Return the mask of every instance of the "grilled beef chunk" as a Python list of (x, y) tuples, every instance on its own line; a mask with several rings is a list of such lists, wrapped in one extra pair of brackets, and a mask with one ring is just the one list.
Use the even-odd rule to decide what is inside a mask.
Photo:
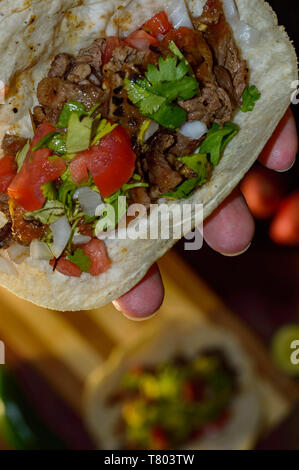
[(11, 229), (12, 229), (12, 225), (11, 222), (7, 222), (0, 230), (0, 248), (8, 248), (14, 240), (13, 237)]
[[(234, 91), (233, 96), (238, 104), (247, 85), (247, 77), (248, 71), (246, 61), (240, 59), (239, 53), (230, 28), (225, 18), (221, 2), (218, 0), (208, 0), (204, 8), (202, 16), (193, 21), (197, 27), (204, 24), (209, 26), (204, 34), (205, 39), (213, 52), (217, 65), (225, 68), (231, 77)], [(219, 85), (226, 89), (226, 90), (231, 95), (231, 89), (226, 79), (226, 87), (223, 82), (224, 76), (219, 76), (219, 69), (216, 73), (217, 81), (219, 78), (222, 83), (218, 81)]]
[(105, 48), (106, 39), (96, 39), (92, 44), (92, 45), (86, 48), (80, 50), (77, 60), (78, 63), (83, 63), (88, 64), (94, 68), (97, 72), (101, 72), (102, 59), (102, 55)]
[(228, 95), (224, 89), (213, 85), (207, 85), (203, 89), (200, 96), (188, 100), (179, 102), (180, 106), (188, 112), (188, 120), (192, 121), (196, 120), (200, 120), (209, 126), (213, 122), (219, 123), (221, 125), (231, 120), (233, 111), (233, 107)]
[(72, 60), (71, 56), (68, 55), (68, 54), (62, 53), (56, 56), (52, 62), (48, 75), (49, 78), (56, 78), (54, 77), (64, 78), (71, 66)]
[(61, 110), (64, 104), (68, 101), (74, 100), (79, 101), (85, 105), (88, 110), (97, 103), (104, 104), (108, 98), (107, 93), (98, 87), (91, 84), (81, 85), (75, 84), (60, 78), (45, 78), (39, 83), (37, 91), (38, 100), (43, 107), (45, 107), (56, 110)]
[(16, 156), (19, 151), (23, 148), (26, 143), (26, 139), (15, 135), (5, 134), (4, 138), (3, 139), (1, 147), (4, 152), (4, 154), (7, 154), (12, 156)]
[(129, 193), (129, 198), (130, 204), (135, 204), (133, 203), (141, 204), (148, 208), (151, 202), (151, 200), (145, 187), (136, 187), (138, 188), (133, 188)]
[(59, 109), (52, 109), (47, 106), (35, 106), (33, 109), (33, 120), (36, 126), (37, 126), (44, 122), (50, 122), (53, 126), (54, 124), (55, 126), (58, 121), (61, 110)]
[(170, 134), (157, 134), (152, 141), (150, 150), (146, 153), (146, 158), (149, 182), (154, 186), (154, 195), (151, 191), (151, 197), (157, 197), (161, 194), (171, 191), (182, 182), (183, 179), (179, 172), (173, 169), (167, 160), (164, 154), (175, 142), (174, 136)]
[(75, 83), (79, 83), (87, 79), (91, 73), (92, 72), (91, 67), (89, 64), (85, 63), (78, 63), (78, 64), (74, 66), (70, 73), (69, 73), (67, 78), (70, 82)]
[(197, 149), (200, 143), (201, 139), (194, 140), (186, 137), (180, 133), (178, 132), (176, 135), (176, 141), (175, 145), (171, 147), (171, 154), (175, 155), (177, 157), (181, 157), (185, 156), (190, 155)]

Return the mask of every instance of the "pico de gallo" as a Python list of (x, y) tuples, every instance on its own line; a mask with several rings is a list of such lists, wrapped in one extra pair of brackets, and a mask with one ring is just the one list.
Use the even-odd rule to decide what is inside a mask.
[(211, 433), (219, 432), (229, 422), (231, 404), (237, 392), (236, 374), (227, 363), (226, 359), (220, 351), (203, 351), (190, 360), (180, 357), (152, 367), (136, 367), (125, 374), (122, 380), (121, 388), (110, 400), (110, 406), (120, 406), (120, 421), (116, 426), (115, 431), (123, 443), (123, 448), (132, 449), (166, 450), (180, 448), (189, 444), (194, 440), (198, 441)]
[[(125, 38), (111, 37), (97, 39), (75, 57), (62, 52), (53, 59), (47, 76), (38, 84), (37, 93), (39, 104), (30, 111), (34, 130), (34, 137), (5, 134), (2, 144), (3, 157), (0, 161), (0, 209), (7, 216), (7, 224), (0, 229), (0, 246), (6, 248), (15, 240), (22, 245), (29, 245), (32, 258), (48, 260), (53, 269), (67, 276), (79, 277), (84, 272), (96, 277), (110, 268), (110, 262), (105, 245), (98, 235), (104, 231), (116, 228), (131, 203), (140, 203), (148, 208), (151, 203), (164, 199), (188, 198), (199, 187), (208, 181), (226, 146), (239, 130), (233, 119), (236, 109), (250, 112), (261, 95), (254, 85), (248, 87), (248, 70), (246, 62), (241, 58), (219, 0), (208, 0), (200, 17), (190, 19), (190, 27), (173, 25), (164, 10), (160, 11), (139, 28)], [(108, 206), (112, 206), (114, 215), (108, 217)]]

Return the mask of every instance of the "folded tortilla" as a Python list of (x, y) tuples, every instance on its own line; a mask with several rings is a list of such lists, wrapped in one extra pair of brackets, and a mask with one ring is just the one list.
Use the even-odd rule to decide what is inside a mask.
[(104, 368), (97, 371), (92, 374), (87, 384), (84, 404), (86, 424), (98, 447), (102, 449), (121, 449), (125, 446), (120, 433), (115, 432), (121, 419), (121, 406), (108, 398), (119, 392), (122, 379), (125, 373), (135, 367), (146, 366), (153, 366), (170, 360), (177, 356), (191, 359), (202, 351), (210, 349), (221, 351), (230, 365), (237, 374), (238, 391), (232, 402), (230, 417), (222, 429), (212, 435), (193, 440), (183, 448), (188, 449), (213, 450), (244, 450), (252, 448), (259, 436), (263, 423), (262, 398), (258, 383), (253, 370), (252, 364), (236, 338), (223, 329), (190, 318), (181, 320), (168, 321), (156, 331), (152, 331), (124, 350), (116, 351), (107, 362)]
[[(14, 0), (2, 0), (0, 6), (1, 38), (0, 42), (1, 72), (0, 80), (9, 88), (9, 94), (4, 105), (0, 105), (0, 141), (7, 131), (26, 136), (33, 134), (28, 110), (37, 104), (36, 91), (37, 84), (46, 75), (53, 57), (61, 51), (74, 54), (98, 37), (105, 35), (124, 35), (141, 24), (165, 5), (161, 0), (137, 0), (122, 2), (118, 0)], [(230, 143), (208, 182), (195, 192), (188, 202), (203, 204), (205, 219), (230, 194), (253, 164), (290, 104), (292, 82), (297, 79), (297, 61), (294, 49), (283, 27), (278, 26), (277, 19), (269, 4), (261, 0), (236, 0), (241, 20), (255, 29), (257, 33), (255, 45), (249, 44), (237, 38), (238, 24), (231, 17), (227, 17), (235, 36), (238, 47), (249, 66), (251, 83), (255, 84), (261, 92), (261, 98), (251, 113), (237, 112), (234, 120), (240, 127), (240, 132)], [(9, 274), (0, 273), (0, 284), (19, 296), (41, 306), (59, 310), (76, 310), (97, 308), (124, 294), (144, 276), (151, 265), (173, 246), (175, 239), (140, 240), (106, 240), (109, 257), (112, 262), (110, 269), (96, 278), (84, 273), (78, 278), (71, 278), (52, 270), (47, 261), (37, 261), (29, 258), (14, 267)], [(195, 16), (200, 16), (205, 0), (187, 0), (188, 6)], [(168, 0), (166, 8), (170, 10), (176, 6), (176, 0)], [(8, 257), (7, 253), (2, 251), (1, 256)], [(19, 109), (17, 114), (13, 113), (14, 108)]]

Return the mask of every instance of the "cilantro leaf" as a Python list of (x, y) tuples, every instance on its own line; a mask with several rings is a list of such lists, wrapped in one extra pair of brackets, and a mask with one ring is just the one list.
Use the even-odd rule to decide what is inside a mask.
[(182, 80), (178, 81), (159, 83), (155, 84), (153, 88), (156, 93), (165, 97), (167, 100), (172, 101), (176, 99), (182, 100), (186, 100), (192, 98), (196, 93), (199, 87), (199, 85), (197, 81), (191, 77), (186, 76)]
[(158, 63), (159, 68), (151, 64), (149, 65), (146, 73), (145, 74), (146, 78), (153, 84), (163, 82), (169, 82), (181, 80), (189, 71), (187, 66), (184, 61), (180, 61), (177, 66), (177, 57), (168, 55), (165, 60), (160, 56)]
[(201, 178), (197, 177), (186, 180), (177, 187), (174, 191), (167, 193), (161, 195), (161, 197), (165, 197), (171, 199), (178, 199), (187, 198), (191, 196), (195, 188), (200, 184)]
[(87, 114), (86, 111), (85, 107), (82, 103), (75, 101), (71, 101), (66, 103), (65, 103), (61, 112), (57, 125), (57, 127), (65, 128), (68, 127), (68, 123), (71, 115), (72, 113), (76, 114), (79, 118)]
[(250, 112), (254, 109), (255, 103), (260, 99), (261, 95), (261, 94), (255, 85), (246, 88), (243, 93), (242, 98), (242, 102), (241, 111), (245, 113)]
[(89, 117), (84, 117), (81, 122), (77, 113), (71, 113), (68, 124), (68, 129), (66, 137), (66, 149), (69, 154), (74, 154), (78, 152), (83, 151), (89, 148), (90, 144), (91, 135), (92, 129), (93, 119)]
[(56, 200), (48, 200), (45, 204), (41, 209), (35, 211), (29, 212), (24, 213), (24, 220), (37, 220), (43, 224), (49, 225), (55, 222), (64, 215), (64, 205), (60, 202)]
[(92, 261), (89, 255), (84, 252), (81, 248), (77, 248), (74, 253), (75, 254), (69, 255), (66, 258), (66, 259), (78, 266), (83, 272), (89, 273), (92, 263)]
[(200, 147), (200, 153), (209, 154), (211, 163), (215, 166), (218, 164), (222, 153), (226, 146), (233, 137), (237, 134), (239, 130), (237, 125), (233, 123), (226, 123), (222, 129), (218, 124), (214, 123), (208, 133), (205, 139)]
[(207, 168), (207, 164), (208, 162), (206, 154), (204, 154), (199, 153), (193, 155), (182, 157), (181, 157), (176, 158), (183, 163), (197, 174), (200, 179), (200, 184), (203, 184), (206, 180), (208, 170)]
[(18, 173), (23, 165), (25, 159), (30, 148), (30, 141), (28, 140), (22, 149), (17, 153), (16, 157), (16, 161), (18, 169)]
[(160, 107), (158, 111), (151, 116), (153, 120), (154, 120), (164, 127), (169, 129), (174, 130), (181, 126), (185, 122), (187, 118), (187, 112), (182, 108), (176, 105), (170, 104), (165, 104)]
[(154, 93), (154, 91), (149, 91), (148, 87), (145, 81), (138, 80), (137, 82), (133, 82), (133, 81), (126, 78), (125, 81), (125, 85), (128, 95), (129, 99), (140, 108), (141, 113), (146, 115), (150, 115), (158, 111), (161, 105), (165, 103), (166, 99), (162, 96), (159, 96)]

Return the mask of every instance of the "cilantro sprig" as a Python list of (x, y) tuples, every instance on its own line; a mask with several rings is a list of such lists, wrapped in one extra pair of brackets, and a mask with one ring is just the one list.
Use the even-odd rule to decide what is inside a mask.
[(135, 80), (127, 78), (125, 80), (125, 88), (128, 94), (129, 99), (137, 106), (142, 114), (154, 120), (164, 127), (171, 129), (176, 129), (186, 121), (187, 117), (187, 112), (173, 102), (177, 100), (186, 100), (192, 98), (198, 91), (199, 85), (195, 78), (188, 75), (189, 71), (189, 67), (185, 60), (178, 60), (177, 56), (168, 55), (165, 60), (160, 56), (157, 67), (151, 64), (148, 67), (144, 80), (139, 79)]
[(84, 252), (82, 248), (77, 248), (73, 254), (68, 255), (66, 259), (78, 266), (83, 272), (89, 273), (92, 263), (90, 256)]
[(260, 99), (261, 95), (261, 94), (258, 89), (255, 85), (246, 88), (243, 93), (242, 98), (242, 102), (241, 111), (245, 113), (250, 112), (254, 109), (255, 105), (256, 102)]

